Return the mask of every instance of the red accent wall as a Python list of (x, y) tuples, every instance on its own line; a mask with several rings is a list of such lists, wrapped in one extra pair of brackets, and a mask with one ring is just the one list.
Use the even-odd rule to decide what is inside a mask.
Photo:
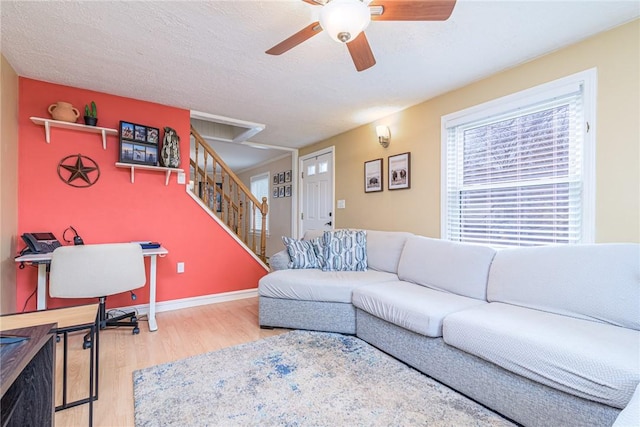
[[(159, 128), (163, 138), (165, 125), (174, 128), (180, 137), (181, 167), (189, 176), (189, 110), (24, 78), (19, 79), (19, 89), (18, 233), (52, 231), (62, 243), (64, 230), (72, 224), (86, 243), (126, 242), (137, 240), (152, 240), (161, 242), (170, 252), (166, 257), (158, 259), (157, 302), (255, 288), (265, 270), (186, 194), (185, 186), (177, 184), (175, 173), (166, 187), (164, 173), (136, 170), (134, 185), (130, 181), (130, 170), (115, 167), (119, 151), (118, 136), (107, 136), (107, 149), (103, 150), (100, 135), (56, 128), (51, 129), (51, 144), (46, 144), (44, 127), (31, 123), (30, 116), (49, 118), (48, 106), (58, 101), (70, 102), (81, 111), (81, 124), (84, 105), (94, 100), (98, 110), (98, 126), (117, 129), (121, 120)], [(81, 154), (94, 160), (100, 166), (100, 177), (96, 184), (87, 188), (74, 188), (64, 183), (57, 175), (57, 164), (67, 155)], [(17, 272), (17, 309), (21, 309), (36, 287), (38, 269), (27, 267)], [(107, 304), (111, 307), (134, 305), (128, 293), (110, 297)], [(79, 304), (79, 300), (48, 298), (48, 308)], [(136, 304), (148, 303), (148, 285), (138, 290)], [(185, 272), (177, 275), (176, 266), (178, 262), (185, 262)], [(36, 308), (36, 295), (29, 300), (27, 310)]]

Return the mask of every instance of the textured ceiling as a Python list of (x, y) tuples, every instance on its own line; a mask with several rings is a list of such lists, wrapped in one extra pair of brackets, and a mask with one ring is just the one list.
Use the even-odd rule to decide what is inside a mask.
[(372, 22), (366, 32), (378, 64), (363, 72), (357, 73), (346, 49), (321, 33), (281, 56), (266, 55), (264, 51), (316, 20), (320, 8), (299, 0), (182, 2), (137, 1), (33, 2), (1, 0), (1, 51), (20, 76), (95, 90), (267, 125), (266, 129), (251, 138), (253, 142), (297, 148), (337, 134), (559, 48), (638, 17), (639, 1), (458, 1), (451, 18), (444, 22)]

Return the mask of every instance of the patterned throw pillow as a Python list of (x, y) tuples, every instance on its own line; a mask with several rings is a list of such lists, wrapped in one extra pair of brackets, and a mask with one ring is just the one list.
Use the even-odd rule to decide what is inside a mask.
[(323, 246), (324, 262), (323, 271), (363, 271), (367, 270), (366, 235), (366, 231), (342, 230), (335, 231), (326, 231), (323, 235), (322, 242)]
[(283, 242), (288, 252), (290, 260), (288, 267), (291, 269), (301, 269), (320, 268), (316, 254), (315, 247), (311, 241), (298, 240), (287, 237), (282, 237)]

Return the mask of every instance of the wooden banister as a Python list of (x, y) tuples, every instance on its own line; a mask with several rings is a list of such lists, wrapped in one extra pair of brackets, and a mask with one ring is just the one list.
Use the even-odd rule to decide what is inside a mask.
[[(190, 159), (191, 178), (194, 183), (193, 191), (229, 229), (235, 233), (262, 261), (266, 263), (266, 216), (268, 212), (268, 206), (266, 196), (260, 202), (211, 147), (205, 141), (192, 126), (191, 133), (195, 141), (195, 158)], [(257, 217), (256, 210), (260, 213), (261, 229), (256, 231)], [(260, 248), (256, 247), (256, 232), (260, 234)]]

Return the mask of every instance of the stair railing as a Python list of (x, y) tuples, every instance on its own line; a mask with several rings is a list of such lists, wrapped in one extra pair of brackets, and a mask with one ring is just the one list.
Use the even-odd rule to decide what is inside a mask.
[[(191, 133), (195, 141), (195, 146), (190, 159), (190, 176), (193, 181), (192, 192), (243, 242), (264, 262), (266, 262), (266, 216), (268, 212), (267, 198), (263, 197), (260, 202), (211, 147), (204, 140), (192, 126)], [(259, 235), (259, 248), (257, 243), (256, 235)]]

